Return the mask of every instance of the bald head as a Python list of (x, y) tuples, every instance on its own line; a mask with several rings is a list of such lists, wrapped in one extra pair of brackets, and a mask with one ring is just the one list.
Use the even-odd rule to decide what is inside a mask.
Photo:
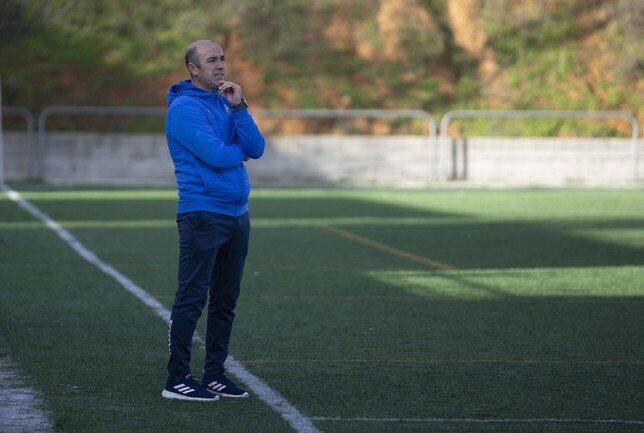
[(199, 56), (199, 52), (204, 50), (202, 48), (217, 48), (223, 51), (220, 45), (213, 41), (208, 39), (204, 39), (193, 42), (189, 45), (186, 50), (185, 57), (185, 64), (187, 68), (189, 63), (199, 66), (201, 60)]

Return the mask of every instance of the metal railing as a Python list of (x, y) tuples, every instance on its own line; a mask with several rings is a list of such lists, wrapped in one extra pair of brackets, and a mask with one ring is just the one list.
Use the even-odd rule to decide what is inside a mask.
[(422, 110), (390, 109), (257, 109), (252, 111), (264, 117), (318, 118), (376, 118), (399, 119), (420, 119), (426, 122), (428, 129), (428, 141), (430, 165), (430, 171), (431, 175), (434, 179), (438, 179), (438, 146), (436, 134), (437, 125), (431, 114)]
[(15, 106), (2, 106), (2, 114), (17, 115), (22, 117), (26, 121), (27, 141), (27, 149), (28, 155), (26, 176), (29, 181), (35, 179), (34, 168), (34, 128), (35, 126), (34, 117), (30, 111), (23, 107)]
[[(421, 119), (427, 123), (428, 131), (428, 143), (431, 165), (431, 172), (436, 177), (438, 172), (438, 148), (436, 136), (436, 123), (431, 114), (421, 110), (391, 110), (369, 109), (252, 109), (253, 113), (265, 117), (317, 118), (377, 118), (400, 119)], [(87, 115), (165, 115), (167, 109), (163, 107), (133, 107), (91, 106), (84, 107), (72, 106), (54, 106), (43, 109), (38, 120), (38, 162), (39, 172), (42, 173), (43, 165), (42, 159), (46, 143), (46, 123), (48, 118), (54, 114)]]
[[(628, 121), (631, 125), (632, 134), (631, 138), (632, 142), (631, 153), (633, 168), (632, 179), (639, 180), (639, 127), (637, 119), (628, 112), (596, 111), (517, 110), (456, 110), (446, 113), (440, 121), (440, 140), (437, 139), (437, 125), (430, 113), (420, 110), (341, 109), (254, 109), (253, 112), (260, 116), (269, 117), (324, 118), (362, 118), (421, 119), (427, 123), (431, 171), (433, 179), (447, 179), (450, 163), (447, 159), (450, 136), (448, 130), (450, 123), (456, 119), (471, 119), (475, 118), (486, 119), (540, 118), (561, 119), (619, 119)], [(38, 119), (38, 136), (37, 147), (33, 147), (34, 125), (34, 118), (29, 111), (21, 107), (3, 107), (4, 113), (20, 115), (26, 119), (30, 158), (28, 162), (28, 178), (34, 178), (34, 173), (43, 174), (43, 158), (46, 142), (46, 129), (48, 117), (55, 114), (88, 115), (165, 115), (167, 109), (163, 107), (77, 106), (53, 106), (43, 109)]]
[(165, 115), (167, 107), (133, 107), (111, 106), (52, 106), (44, 109), (40, 114), (38, 118), (38, 171), (42, 176), (44, 164), (43, 158), (46, 144), (46, 124), (47, 120), (52, 114), (87, 115)]
[(631, 138), (632, 142), (631, 154), (633, 162), (633, 180), (639, 180), (639, 127), (637, 119), (628, 112), (608, 111), (582, 111), (536, 110), (454, 110), (445, 114), (441, 120), (440, 125), (440, 150), (441, 172), (446, 178), (448, 165), (446, 161), (449, 143), (449, 138), (448, 128), (451, 121), (455, 119), (470, 119), (474, 118), (487, 119), (537, 118), (566, 119), (620, 119), (629, 121), (631, 125), (632, 134)]

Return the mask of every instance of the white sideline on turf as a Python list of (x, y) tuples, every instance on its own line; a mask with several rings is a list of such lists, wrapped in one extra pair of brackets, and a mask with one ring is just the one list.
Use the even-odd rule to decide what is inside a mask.
[[(127, 277), (97, 257), (93, 252), (89, 250), (68, 231), (50, 217), (28, 201), (18, 192), (9, 188), (7, 184), (0, 184), (0, 186), (9, 198), (35, 217), (39, 219), (69, 245), (82, 257), (119, 282), (123, 287), (146, 305), (153, 309), (155, 313), (167, 323), (169, 323), (170, 313), (162, 304)], [(240, 362), (229, 356), (225, 364), (226, 369), (249, 388), (262, 400), (276, 412), (298, 432), (320, 432), (309, 419), (277, 392), (269, 386), (262, 380), (248, 371)], [(200, 338), (195, 338), (199, 343), (204, 341)]]
[(49, 414), (39, 408), (44, 406), (36, 392), (25, 383), (13, 362), (7, 356), (0, 356), (0, 396), (0, 431), (4, 433), (15, 433), (38, 432), (45, 433), (54, 431)]
[(416, 423), (470, 423), (483, 424), (506, 423), (546, 424), (560, 424), (567, 423), (590, 424), (611, 424), (634, 425), (644, 425), (644, 421), (640, 420), (604, 419), (598, 419), (594, 420), (590, 419), (566, 418), (380, 418), (358, 417), (335, 417), (311, 416), (310, 419), (318, 421), (338, 421), (342, 422), (355, 421), (382, 423), (399, 423), (403, 422)]

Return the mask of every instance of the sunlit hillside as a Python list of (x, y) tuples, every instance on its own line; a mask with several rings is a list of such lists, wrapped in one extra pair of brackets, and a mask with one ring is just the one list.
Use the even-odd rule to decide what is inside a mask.
[[(247, 98), (257, 107), (421, 108), (439, 114), (453, 108), (520, 108), (628, 110), (637, 114), (642, 104), (644, 50), (641, 43), (644, 26), (644, 3), (637, 0), (318, 0), (229, 0), (207, 1), (168, 0), (134, 2), (122, 0), (3, 0), (1, 7), (1, 71), (5, 105), (22, 105), (36, 111), (52, 104), (161, 105), (168, 84), (186, 76), (183, 64), (184, 47), (193, 40), (206, 37), (219, 41), (228, 53), (230, 78), (242, 82)], [(557, 133), (567, 134), (566, 126), (559, 123)], [(620, 125), (612, 133), (628, 131), (627, 125)]]

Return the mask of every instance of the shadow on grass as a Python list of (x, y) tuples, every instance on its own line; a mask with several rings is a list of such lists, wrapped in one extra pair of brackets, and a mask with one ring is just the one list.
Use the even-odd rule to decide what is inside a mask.
[[(584, 220), (580, 221), (568, 220), (562, 223), (548, 221), (458, 222), (425, 226), (406, 225), (387, 232), (371, 227), (352, 228), (355, 233), (371, 238), (375, 238), (387, 244), (460, 268), (517, 268), (644, 265), (644, 248), (616, 243), (607, 240), (575, 235), (571, 232), (588, 226), (593, 227), (596, 222)], [(644, 219), (637, 221), (629, 221), (628, 228), (644, 231)], [(604, 230), (612, 228), (609, 222), (601, 220), (598, 224)], [(616, 222), (614, 229), (622, 229), (627, 225), (622, 222)]]
[[(426, 211), (417, 209), (340, 197), (332, 198), (299, 198), (253, 198), (249, 204), (251, 216), (270, 219), (287, 218), (323, 218), (360, 217), (371, 216), (384, 218), (391, 217), (422, 217), (439, 218), (443, 217), (458, 218), (464, 215), (439, 211)], [(30, 200), (37, 206), (58, 220), (69, 221), (98, 220), (137, 220), (174, 218), (177, 208), (176, 199), (123, 199), (119, 198), (91, 199), (86, 198), (78, 199), (50, 199), (36, 198)]]
[[(644, 248), (612, 241), (573, 234), (579, 230), (600, 230), (623, 229), (644, 230), (644, 218), (619, 220), (596, 219), (479, 221), (475, 215), (453, 214), (437, 211), (429, 211), (354, 199), (300, 200), (256, 198), (253, 203), (254, 217), (310, 217), (321, 216), (330, 217), (375, 215), (383, 218), (392, 217), (426, 217), (427, 221), (401, 224), (394, 220), (389, 224), (352, 223), (344, 228), (354, 234), (458, 268), (517, 268), (644, 265)], [(358, 254), (353, 254), (349, 262), (357, 268), (373, 268), (389, 265), (386, 260), (388, 253), (379, 250), (380, 260), (374, 260), (374, 249), (365, 245), (361, 250), (370, 252), (362, 257)], [(293, 250), (302, 251), (305, 245), (297, 246), (299, 235), (303, 244), (311, 234), (294, 231), (292, 227), (275, 227), (270, 230), (279, 230), (282, 238), (293, 244), (292, 249), (276, 249), (273, 254), (291, 255)], [(354, 241), (338, 237), (336, 249), (341, 250)], [(328, 251), (329, 258), (337, 254), (332, 251)], [(292, 263), (297, 263), (297, 257), (292, 257)], [(416, 268), (420, 265), (408, 262)], [(336, 226), (343, 227), (343, 223), (339, 222)], [(281, 237), (272, 235), (273, 239)]]
[[(644, 265), (644, 248), (611, 239), (611, 230), (644, 230), (644, 219), (575, 219), (487, 221), (479, 220), (477, 216), (414, 208), (347, 197), (290, 198), (256, 197), (250, 204), (252, 218), (275, 224), (270, 226), (256, 225), (253, 229), (258, 232), (270, 231), (270, 262), (307, 266), (306, 258), (316, 258), (311, 264), (321, 265), (326, 260), (332, 263), (341, 256), (344, 264), (349, 264), (357, 269), (376, 269), (391, 266), (391, 254), (366, 245), (356, 248), (355, 241), (325, 233), (322, 237), (314, 232), (325, 224), (343, 227), (350, 232), (395, 248), (450, 265), (458, 269), (568, 267)], [(66, 199), (57, 200), (35, 199), (34, 203), (58, 221), (93, 221), (168, 220), (167, 237), (176, 238), (173, 222), (177, 205), (174, 199), (86, 199)], [(416, 268), (423, 265), (396, 258), (396, 264)], [(594, 229), (609, 234), (600, 238), (591, 236)], [(296, 227), (291, 219), (301, 219), (304, 226)], [(592, 232), (583, 236), (574, 233), (580, 230)], [(253, 247), (263, 250), (260, 239)], [(342, 253), (348, 248), (352, 250), (350, 257)], [(127, 229), (117, 226), (107, 231)], [(346, 227), (347, 218), (354, 218)], [(141, 227), (134, 227), (136, 231), (146, 230)], [(146, 236), (142, 233), (136, 239)], [(90, 230), (103, 230), (95, 227)]]

